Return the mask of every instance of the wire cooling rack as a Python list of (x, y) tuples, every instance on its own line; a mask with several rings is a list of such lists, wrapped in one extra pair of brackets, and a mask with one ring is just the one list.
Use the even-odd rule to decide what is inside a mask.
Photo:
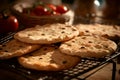
[[(0, 80), (2, 79), (6, 80), (10, 80), (11, 76), (13, 80), (83, 80), (85, 79), (81, 79), (80, 76), (102, 65), (110, 62), (115, 58), (120, 55), (120, 45), (118, 42), (118, 48), (114, 54), (107, 56), (103, 58), (98, 59), (94, 58), (82, 58), (82, 60), (74, 67), (70, 69), (61, 71), (53, 71), (55, 72), (49, 71), (38, 71), (26, 69), (24, 68), (18, 63), (16, 58), (14, 58), (7, 60), (0, 60), (0, 72), (1, 70), (0, 76), (1, 74), (4, 75), (0, 77)], [(7, 42), (13, 38), (14, 33), (10, 32), (12, 33), (2, 34), (0, 36), (0, 44), (3, 44)], [(116, 74), (113, 74), (113, 79), (115, 75)], [(92, 72), (91, 76), (93, 74)], [(113, 73), (115, 73), (114, 71)], [(7, 77), (8, 76), (10, 77)]]

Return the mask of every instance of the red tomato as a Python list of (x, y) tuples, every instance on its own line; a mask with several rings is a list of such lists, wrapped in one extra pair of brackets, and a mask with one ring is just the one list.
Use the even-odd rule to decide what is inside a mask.
[(34, 13), (38, 16), (45, 15), (49, 15), (50, 14), (49, 10), (45, 7), (41, 6), (37, 6), (34, 10)]
[(54, 11), (56, 11), (56, 9), (57, 9), (55, 5), (51, 4), (47, 4), (48, 7)]
[(63, 5), (58, 5), (56, 11), (57, 12), (62, 14), (67, 12), (68, 10), (67, 6)]
[(11, 31), (16, 31), (17, 30), (19, 25), (18, 22), (17, 18), (14, 16), (9, 16), (7, 20), (7, 23), (10, 28)]
[(19, 25), (18, 22), (17, 18), (14, 16), (9, 16), (6, 18), (0, 18), (0, 33), (4, 33), (8, 32), (15, 31), (17, 30)]

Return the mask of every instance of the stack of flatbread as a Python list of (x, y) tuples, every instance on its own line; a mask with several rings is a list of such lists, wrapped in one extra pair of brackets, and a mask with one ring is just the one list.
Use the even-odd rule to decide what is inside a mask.
[(48, 24), (41, 26), (37, 25), (34, 27), (25, 29), (16, 33), (14, 36), (14, 39), (0, 46), (0, 59), (9, 59), (15, 57), (19, 58), (18, 59), (18, 61), (23, 67), (36, 70), (55, 71), (63, 70), (64, 69), (68, 69), (75, 66), (76, 65), (81, 61), (81, 57), (92, 57), (99, 58), (103, 57), (107, 55), (110, 55), (116, 51), (117, 46), (115, 42), (105, 37), (104, 38), (104, 34), (108, 36), (114, 38), (112, 37), (120, 36), (119, 27), (110, 26), (105, 28), (105, 25), (97, 25), (99, 24), (93, 25), (74, 25), (76, 26), (65, 24), (56, 23), (54, 24)]

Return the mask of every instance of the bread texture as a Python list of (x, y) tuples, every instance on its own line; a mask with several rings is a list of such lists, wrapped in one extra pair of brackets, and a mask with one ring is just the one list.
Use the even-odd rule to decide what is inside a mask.
[(62, 43), (59, 48), (61, 52), (69, 55), (73, 55), (80, 56), (85, 58), (90, 57), (100, 58), (111, 54), (114, 53), (117, 48), (117, 47), (116, 43), (106, 38), (98, 36), (79, 36), (77, 37), (76, 37), (73, 39)]
[(75, 25), (78, 30), (79, 30), (81, 36), (82, 35), (97, 35), (105, 37), (109, 39), (114, 40), (120, 38), (120, 27), (118, 26), (109, 25), (95, 24), (78, 24), (76, 25)]
[(19, 40), (23, 42), (35, 44), (50, 44), (64, 41), (69, 40), (73, 38), (78, 35), (79, 35), (79, 31), (74, 27), (71, 25), (57, 23), (55, 24), (47, 24), (43, 26), (40, 26), (38, 25), (32, 28), (28, 28), (19, 32), (15, 34), (14, 38)]
[(49, 45), (45, 46), (45, 44), (42, 48), (30, 54), (28, 54), (24, 56), (19, 57), (18, 60), (20, 64), (26, 68), (36, 70), (51, 71), (58, 71), (71, 68), (75, 66), (81, 59), (80, 57), (72, 56), (64, 54), (59, 51), (58, 47), (52, 46), (51, 45), (47, 46)]
[(0, 46), (0, 59), (9, 59), (15, 57), (21, 56), (21, 55), (29, 53), (40, 48), (40, 45), (35, 45), (21, 42), (17, 40), (13, 39), (8, 42)]

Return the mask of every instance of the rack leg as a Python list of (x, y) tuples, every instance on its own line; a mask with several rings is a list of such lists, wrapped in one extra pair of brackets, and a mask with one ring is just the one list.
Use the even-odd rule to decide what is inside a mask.
[(111, 66), (113, 66), (112, 73), (112, 80), (115, 80), (116, 74), (116, 62), (114, 61), (112, 61), (113, 65)]

